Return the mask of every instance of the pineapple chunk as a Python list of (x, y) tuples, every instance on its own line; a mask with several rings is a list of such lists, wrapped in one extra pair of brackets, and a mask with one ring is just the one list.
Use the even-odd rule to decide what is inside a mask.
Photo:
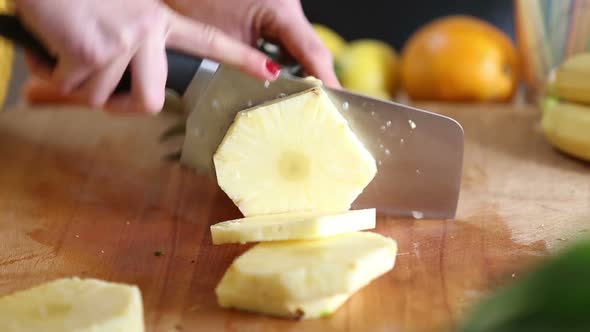
[(144, 332), (144, 327), (142, 300), (140, 290), (134, 286), (113, 283), (92, 279), (83, 279), (73, 278), (57, 280), (0, 298), (0, 324), (2, 332), (31, 332), (35, 331), (54, 332), (94, 332), (106, 331)]
[(306, 212), (256, 216), (222, 222), (210, 227), (214, 244), (288, 240), (310, 239), (375, 228), (376, 214), (375, 208), (338, 213)]
[(346, 211), (374, 177), (377, 171), (375, 160), (351, 130), (347, 122), (321, 88), (315, 88), (238, 113), (214, 156), (214, 162), (218, 184), (246, 217), (260, 215), (312, 211)]
[(264, 242), (255, 246), (236, 259), (227, 270), (216, 288), (218, 303), (223, 307), (231, 307), (244, 310), (275, 314), (287, 312), (292, 313), (297, 304), (306, 303), (344, 294), (351, 294), (368, 284), (375, 279), (393, 268), (397, 250), (397, 246), (394, 240), (372, 232), (353, 232), (320, 239), (299, 241)]

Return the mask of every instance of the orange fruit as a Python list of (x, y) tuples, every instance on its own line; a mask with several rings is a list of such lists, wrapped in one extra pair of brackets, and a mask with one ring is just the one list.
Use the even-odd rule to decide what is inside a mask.
[(510, 38), (502, 31), (486, 21), (469, 16), (453, 15), (434, 20), (416, 31), (408, 40), (402, 51), (401, 60), (401, 78), (403, 87), (410, 98), (416, 100), (471, 101), (506, 101), (512, 98), (516, 90), (519, 78), (517, 50)]

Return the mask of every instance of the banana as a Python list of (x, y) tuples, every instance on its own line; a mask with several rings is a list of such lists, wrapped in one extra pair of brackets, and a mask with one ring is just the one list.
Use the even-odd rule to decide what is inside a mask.
[(590, 161), (590, 106), (579, 104), (553, 100), (544, 103), (541, 125), (546, 140), (561, 151), (578, 158)]
[(590, 53), (581, 53), (569, 57), (563, 64), (559, 66), (555, 72), (555, 76), (552, 80), (552, 92), (560, 98), (568, 101), (586, 104), (590, 104)]

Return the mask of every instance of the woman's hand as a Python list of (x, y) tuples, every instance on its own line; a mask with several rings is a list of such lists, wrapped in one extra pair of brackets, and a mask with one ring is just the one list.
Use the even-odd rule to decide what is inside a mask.
[(242, 41), (246, 44), (253, 45), (259, 37), (271, 39), (280, 43), (305, 69), (308, 73), (322, 80), (327, 86), (340, 87), (333, 68), (333, 60), (330, 52), (317, 35), (304, 14), (299, 0), (164, 0), (169, 6), (177, 11), (198, 21), (218, 27), (231, 36)]
[[(32, 81), (33, 90), (45, 95), (55, 95), (56, 101), (61, 96), (65, 100), (120, 111), (138, 111), (157, 112), (162, 108), (165, 96), (165, 86), (167, 74), (166, 46), (194, 55), (237, 66), (247, 72), (262, 79), (273, 80), (279, 75), (279, 67), (261, 52), (250, 46), (229, 36), (213, 26), (201, 21), (183, 17), (158, 0), (78, 0), (74, 2), (67, 0), (17, 0), (17, 10), (27, 26), (39, 37), (58, 60), (57, 68), (50, 68), (31, 55), (27, 56), (30, 69), (38, 77)], [(111, 96), (128, 65), (131, 71), (132, 89), (129, 95)], [(29, 91), (29, 96), (36, 96)]]

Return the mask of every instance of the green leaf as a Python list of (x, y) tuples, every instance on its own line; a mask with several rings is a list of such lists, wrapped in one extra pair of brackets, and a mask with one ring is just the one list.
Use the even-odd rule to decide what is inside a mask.
[(489, 332), (493, 331), (512, 332), (551, 332), (555, 331), (574, 332), (590, 331), (590, 238), (576, 244), (562, 251), (559, 255), (548, 260), (519, 281), (502, 289), (480, 304), (467, 319), (458, 331), (465, 332)]

